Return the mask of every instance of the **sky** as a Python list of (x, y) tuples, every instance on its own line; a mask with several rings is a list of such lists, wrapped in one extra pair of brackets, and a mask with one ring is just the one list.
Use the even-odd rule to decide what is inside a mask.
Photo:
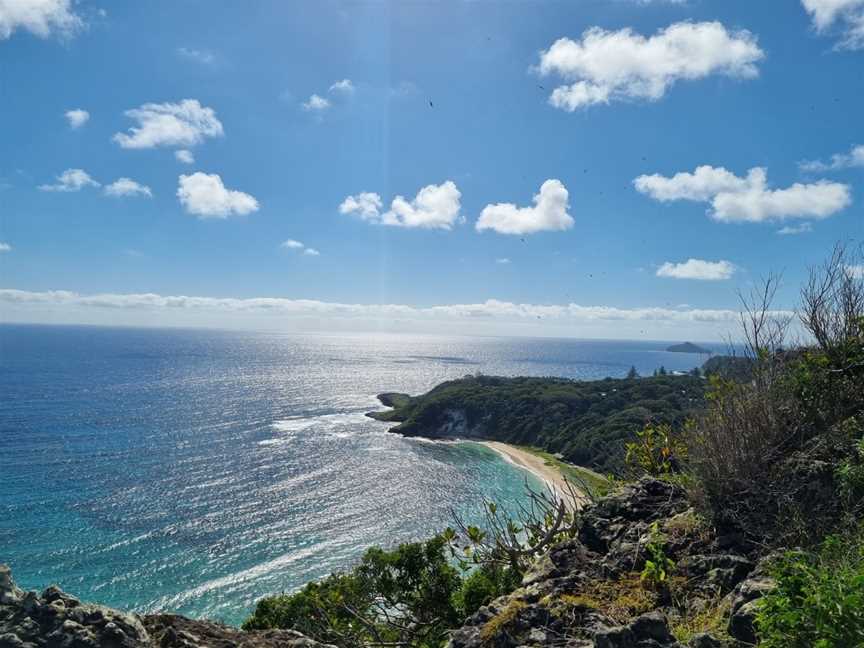
[(772, 272), (783, 273), (777, 308), (792, 308), (808, 267), (823, 260), (837, 241), (864, 241), (864, 0), (569, 0), (565, 2), (280, 2), (0, 0), (0, 321), (155, 326), (201, 326), (299, 331), (371, 331), (715, 340), (737, 329), (738, 296)]

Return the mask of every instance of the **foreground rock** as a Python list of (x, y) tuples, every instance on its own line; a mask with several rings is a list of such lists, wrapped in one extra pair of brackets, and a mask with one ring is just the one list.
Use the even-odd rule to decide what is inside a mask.
[[(447, 648), (729, 648), (737, 645), (736, 638), (749, 639), (753, 631), (751, 614), (757, 590), (762, 593), (769, 584), (755, 579), (754, 564), (743, 552), (720, 541), (693, 511), (682, 488), (661, 480), (643, 479), (585, 509), (579, 537), (559, 544), (536, 562), (523, 579), (522, 587), (482, 608), (453, 633)], [(647, 546), (662, 533), (664, 551), (676, 566), (665, 583), (648, 588), (639, 576), (649, 556)]]
[(212, 621), (198, 621), (175, 615), (149, 615), (141, 616), (98, 605), (84, 603), (54, 586), (47, 588), (40, 596), (33, 592), (25, 592), (16, 586), (7, 565), (0, 565), (0, 648), (253, 648), (332, 648), (311, 640), (296, 632), (288, 630), (245, 632)]

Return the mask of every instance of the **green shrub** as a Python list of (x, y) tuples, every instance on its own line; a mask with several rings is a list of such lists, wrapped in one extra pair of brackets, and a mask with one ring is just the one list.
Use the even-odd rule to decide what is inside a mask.
[(655, 521), (650, 528), (650, 536), (646, 548), (650, 558), (646, 560), (640, 579), (643, 585), (649, 589), (657, 591), (666, 588), (671, 571), (675, 568), (675, 564), (667, 555), (665, 551), (666, 537), (660, 530), (659, 521)]
[(373, 643), (424, 647), (440, 646), (443, 642), (446, 630), (456, 626), (460, 620), (459, 611), (454, 607), (453, 600), (462, 583), (457, 570), (449, 563), (446, 550), (447, 542), (441, 535), (424, 542), (403, 544), (389, 552), (376, 547), (367, 550), (360, 563), (350, 572), (332, 575), (320, 581), (310, 583), (294, 594), (269, 597), (260, 601), (252, 615), (243, 624), (244, 629), (292, 628), (325, 643), (334, 643), (346, 648), (361, 647)]
[(642, 473), (657, 477), (668, 476), (679, 471), (682, 461), (686, 459), (687, 451), (683, 441), (673, 431), (671, 425), (647, 423), (641, 430), (636, 433), (637, 440), (625, 444), (625, 463), (632, 472)]
[(860, 532), (851, 537), (829, 536), (818, 552), (791, 551), (786, 553), (775, 565), (773, 575), (777, 581), (777, 588), (762, 599), (757, 618), (761, 646), (765, 648), (848, 648), (864, 646), (864, 541), (864, 535)]

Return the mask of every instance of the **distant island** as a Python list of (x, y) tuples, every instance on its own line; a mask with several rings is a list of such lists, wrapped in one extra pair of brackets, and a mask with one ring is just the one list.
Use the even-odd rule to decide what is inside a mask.
[(708, 354), (714, 353), (709, 349), (704, 348), (689, 342), (683, 342), (685, 343), (672, 345), (666, 348), (666, 352), (685, 353)]

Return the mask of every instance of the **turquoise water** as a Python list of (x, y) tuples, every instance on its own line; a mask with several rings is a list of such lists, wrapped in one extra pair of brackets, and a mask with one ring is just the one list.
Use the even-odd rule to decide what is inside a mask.
[(421, 539), (451, 524), (451, 508), (472, 516), (482, 495), (511, 505), (524, 495), (525, 473), (476, 444), (443, 444), (402, 438), (362, 414), (379, 406), (373, 395), (383, 391), (423, 392), (441, 381), (477, 371), (503, 375), (554, 375), (587, 378), (624, 375), (632, 363), (644, 374), (660, 365), (685, 370), (703, 362), (703, 357), (662, 352), (665, 343), (393, 336), (312, 336), (184, 330), (156, 330), (0, 325), (0, 562), (8, 562), (21, 586), (38, 589), (54, 582), (83, 598), (139, 611), (170, 610), (239, 624), (260, 596), (293, 588), (353, 563), (366, 546)]

